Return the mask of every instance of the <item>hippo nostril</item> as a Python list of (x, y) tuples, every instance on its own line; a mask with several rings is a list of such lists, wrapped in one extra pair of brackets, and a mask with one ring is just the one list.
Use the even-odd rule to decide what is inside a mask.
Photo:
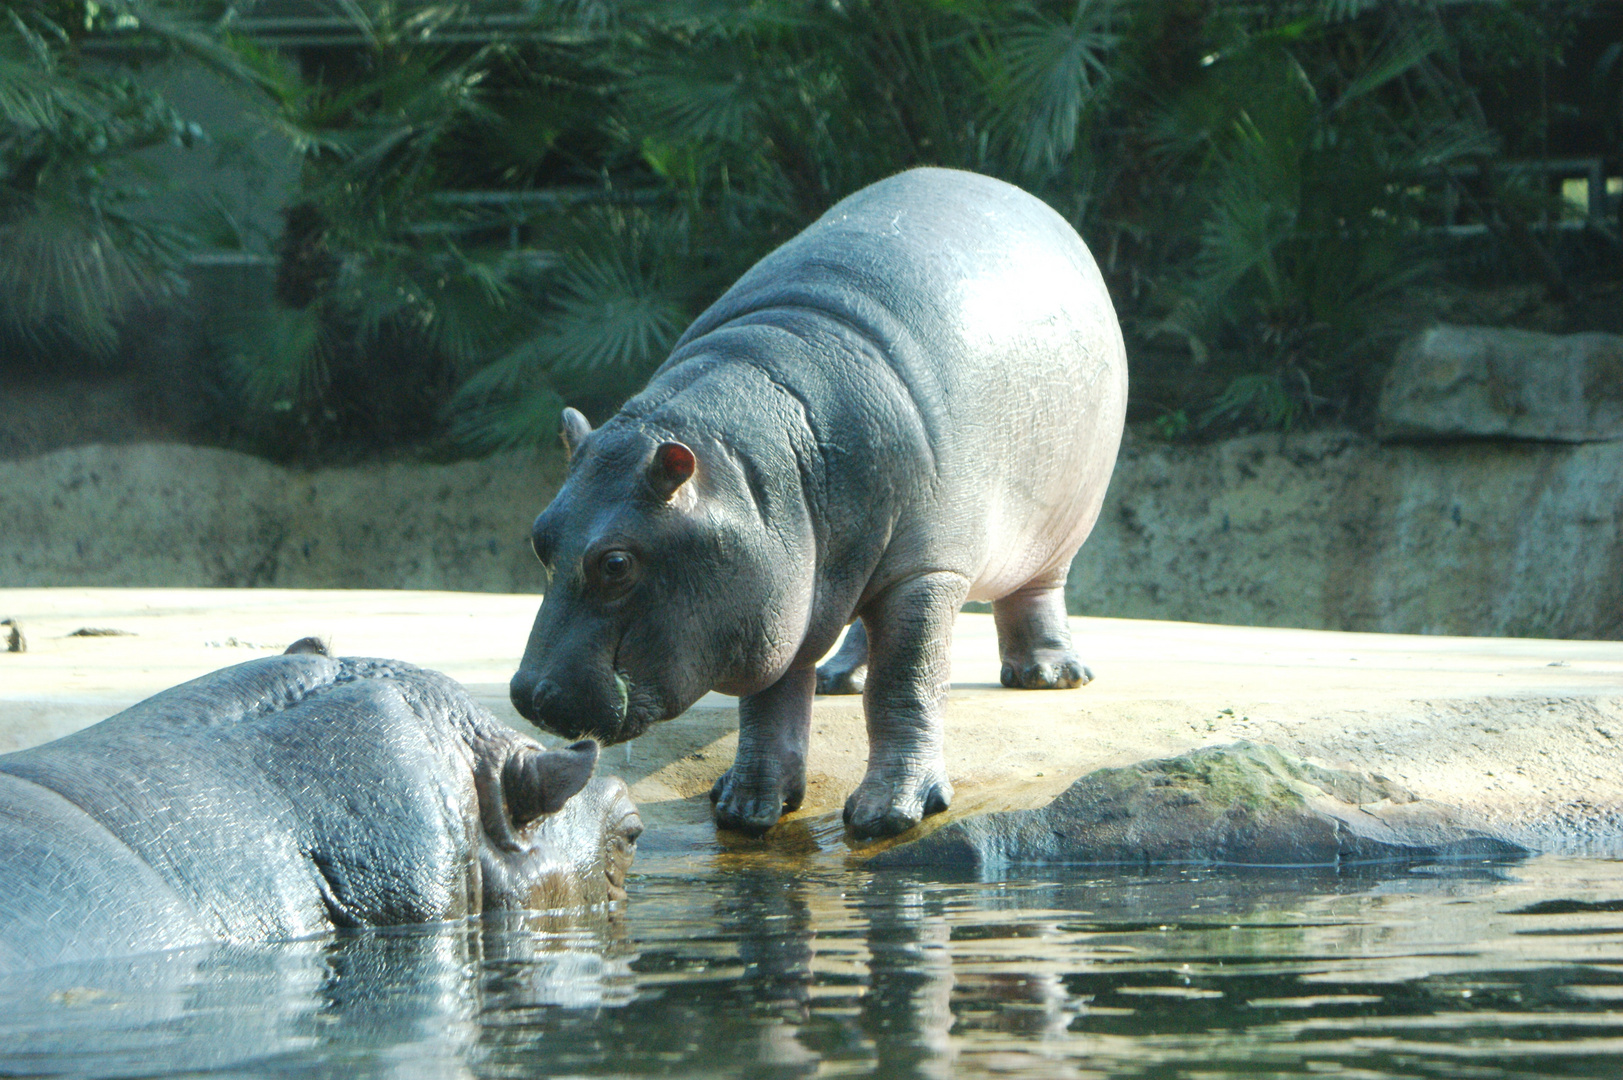
[(534, 718), (538, 723), (556, 719), (560, 711), (563, 695), (562, 688), (551, 679), (542, 678), (535, 683), (531, 696), (531, 706)]

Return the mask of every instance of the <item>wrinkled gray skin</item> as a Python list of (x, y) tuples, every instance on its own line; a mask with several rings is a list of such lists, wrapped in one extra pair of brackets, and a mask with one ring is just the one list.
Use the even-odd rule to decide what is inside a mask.
[[(1090, 677), (1072, 649), (1062, 598), (1069, 563), (1096, 520), (1119, 445), (1127, 389), (1121, 332), (1097, 268), (1075, 231), (1044, 204), (1010, 185), (970, 173), (920, 168), (860, 190), (759, 263), (691, 326), (645, 389), (596, 432), (572, 409), (563, 422), (571, 468), (563, 488), (534, 524), (533, 545), (552, 578), (510, 693), (519, 712), (550, 731), (618, 743), (682, 712), (710, 689), (741, 696), (738, 757), (712, 793), (718, 825), (758, 833), (801, 802), (813, 691), (863, 693), (871, 749), (865, 778), (846, 804), (845, 817), (856, 836), (897, 834), (949, 803), (941, 724), (954, 616), (966, 599), (992, 600), (1006, 686), (1072, 688)], [(820, 674), (814, 667), (854, 617), (861, 620)]]
[(302, 654), (255, 660), (177, 686), (72, 736), (0, 758), (0, 970), (15, 970), (213, 942), (288, 939), (344, 927), (435, 922), (492, 910), (587, 905), (619, 898), (641, 826), (622, 781), (590, 779), (598, 749), (590, 741), (553, 752), (501, 725), (449, 678), (394, 661)]

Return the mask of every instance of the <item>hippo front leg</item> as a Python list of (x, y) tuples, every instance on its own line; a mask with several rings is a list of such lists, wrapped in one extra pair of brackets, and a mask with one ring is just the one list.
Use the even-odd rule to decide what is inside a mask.
[(844, 817), (854, 837), (892, 836), (913, 827), (925, 816), (946, 809), (953, 793), (947, 778), (943, 747), (943, 708), (950, 680), (950, 655), (953, 621), (968, 592), (968, 582), (959, 575), (936, 571), (899, 583), (869, 605), (863, 616), (868, 638), (868, 674), (863, 694), (869, 741), (869, 758), (865, 778), (846, 803)]
[(715, 818), (719, 827), (758, 835), (776, 823), (783, 813), (799, 808), (805, 793), (805, 764), (816, 675), (815, 668), (809, 665), (790, 669), (778, 682), (758, 693), (739, 699), (739, 742), (734, 764), (716, 781), (711, 793)]

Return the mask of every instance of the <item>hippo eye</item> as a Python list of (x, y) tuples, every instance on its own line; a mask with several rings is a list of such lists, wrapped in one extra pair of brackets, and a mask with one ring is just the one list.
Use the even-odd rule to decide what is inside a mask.
[(604, 584), (613, 585), (622, 583), (630, 577), (634, 567), (633, 556), (628, 552), (616, 549), (607, 552), (599, 559), (599, 574)]

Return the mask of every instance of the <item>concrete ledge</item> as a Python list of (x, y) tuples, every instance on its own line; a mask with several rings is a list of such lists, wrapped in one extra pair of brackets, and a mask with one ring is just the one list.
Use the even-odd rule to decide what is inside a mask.
[[(1090, 618), (1072, 620), (1079, 646), (1098, 678), (1076, 691), (1024, 692), (1001, 689), (991, 617), (966, 614), (959, 619), (947, 736), (948, 763), (958, 793), (953, 808), (930, 828), (977, 812), (1042, 807), (1084, 774), (1246, 739), (1326, 767), (1381, 774), (1422, 798), (1469, 809), (1484, 828), (1532, 850), (1615, 857), (1623, 854), (1623, 642), (1378, 635)], [(0, 752), (42, 742), (103, 718), (158, 690), (214, 669), (280, 649), (308, 633), (326, 635), (341, 654), (389, 656), (444, 670), (515, 727), (526, 728), (506, 701), (506, 683), (522, 650), (537, 600), (526, 595), (332, 590), (0, 589), (0, 616), (18, 620), (29, 651), (0, 654)], [(863, 773), (867, 743), (858, 699), (820, 698), (814, 709), (807, 805), (759, 842), (717, 835), (709, 822), (708, 788), (732, 760), (737, 727), (732, 699), (710, 694), (685, 716), (604, 754), (603, 769), (626, 777), (650, 827), (643, 846), (708, 857), (719, 851), (845, 855), (838, 810)], [(130, 636), (69, 636), (80, 628), (126, 630)]]

